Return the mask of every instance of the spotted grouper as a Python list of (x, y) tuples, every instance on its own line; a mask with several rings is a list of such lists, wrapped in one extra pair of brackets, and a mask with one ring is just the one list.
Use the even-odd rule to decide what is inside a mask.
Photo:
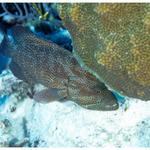
[(101, 82), (93, 75), (87, 71), (83, 68), (82, 68), (80, 64), (74, 55), (74, 54), (68, 51), (54, 43), (50, 41), (43, 40), (43, 39), (35, 35), (25, 27), (21, 26), (14, 26), (11, 30), (13, 40), (11, 40), (5, 35), (2, 42), (0, 46), (0, 53), (8, 57), (13, 58), (9, 66), (9, 67), (12, 72), (17, 78), (22, 80), (26, 82), (32, 86), (36, 84), (42, 84), (45, 88), (39, 92), (35, 92), (34, 97), (33, 97), (36, 101), (40, 102), (45, 103), (51, 102), (56, 100), (62, 102), (68, 100), (74, 101), (76, 103), (85, 108), (95, 110), (114, 110), (118, 108), (118, 104), (114, 95), (107, 89), (105, 85)]

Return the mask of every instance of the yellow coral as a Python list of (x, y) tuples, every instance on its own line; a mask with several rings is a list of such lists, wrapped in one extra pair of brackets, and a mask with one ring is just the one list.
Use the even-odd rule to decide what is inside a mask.
[(144, 19), (144, 24), (146, 29), (150, 34), (150, 12), (148, 13), (147, 14)]
[(106, 51), (102, 52), (99, 52), (99, 50), (95, 56), (96, 56), (96, 59), (98, 63), (103, 65), (104, 66), (109, 67), (107, 68), (112, 69), (115, 64), (116, 66), (117, 62), (119, 62), (121, 59), (121, 55), (119, 51), (120, 50), (115, 49), (116, 45), (116, 43), (114, 43), (110, 42), (110, 44), (109, 42), (106, 48)]

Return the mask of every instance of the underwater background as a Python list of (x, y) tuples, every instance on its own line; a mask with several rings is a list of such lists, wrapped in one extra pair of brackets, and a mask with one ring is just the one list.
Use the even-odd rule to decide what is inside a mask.
[[(71, 100), (66, 102), (61, 103), (56, 101), (51, 103), (44, 104), (34, 101), (31, 87), (25, 82), (19, 79), (13, 74), (9, 68), (12, 58), (5, 56), (1, 54), (0, 57), (0, 147), (111, 147), (150, 147), (150, 101), (142, 101), (135, 98), (131, 98), (119, 95), (117, 91), (113, 91), (119, 105), (119, 109), (112, 111), (98, 111), (85, 109)], [(57, 10), (57, 4), (39, 3), (0, 3), (0, 28), (1, 32), (0, 36), (1, 44), (3, 39), (4, 33), (11, 37), (11, 28), (16, 25), (24, 25), (30, 29), (35, 35), (40, 37), (45, 40), (53, 42), (66, 49), (63, 49), (72, 53), (73, 53), (73, 41), (72, 36), (64, 25), (60, 16)], [(78, 6), (75, 10), (77, 10)]]

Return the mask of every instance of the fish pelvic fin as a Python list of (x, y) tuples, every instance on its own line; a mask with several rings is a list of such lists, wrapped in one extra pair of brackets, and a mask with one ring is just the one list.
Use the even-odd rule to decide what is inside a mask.
[(60, 102), (64, 100), (67, 96), (66, 97), (66, 93), (67, 95), (66, 90), (54, 88), (47, 88), (49, 89), (44, 89), (38, 92), (35, 92), (34, 97), (33, 95), (33, 99), (37, 102), (45, 104), (51, 102), (56, 101), (60, 101)]

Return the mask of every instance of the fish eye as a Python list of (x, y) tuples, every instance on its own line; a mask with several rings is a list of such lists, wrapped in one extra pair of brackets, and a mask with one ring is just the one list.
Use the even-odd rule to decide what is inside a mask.
[(96, 93), (99, 94), (102, 92), (100, 90), (96, 90)]

